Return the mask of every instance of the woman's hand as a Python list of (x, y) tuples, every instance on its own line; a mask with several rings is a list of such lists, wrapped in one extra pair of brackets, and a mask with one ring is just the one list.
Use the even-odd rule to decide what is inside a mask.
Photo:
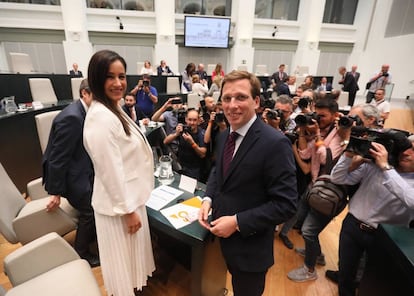
[(129, 234), (133, 234), (137, 232), (141, 227), (142, 225), (140, 217), (137, 212), (133, 212), (125, 215), (124, 215), (127, 227), (127, 231)]

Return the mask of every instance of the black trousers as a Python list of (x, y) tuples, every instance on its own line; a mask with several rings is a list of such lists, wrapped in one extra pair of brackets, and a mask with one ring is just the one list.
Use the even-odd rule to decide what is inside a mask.
[(68, 198), (69, 203), (79, 212), (78, 222), (78, 226), (75, 240), (74, 247), (80, 257), (84, 258), (90, 256), (89, 247), (91, 243), (96, 242), (97, 239), (96, 234), (96, 229), (95, 222), (94, 213), (93, 209), (91, 205), (91, 198), (90, 194), (85, 194), (84, 196), (76, 199), (76, 200)]
[(233, 292), (234, 296), (261, 296), (263, 293), (265, 285), (265, 279), (267, 271), (261, 272), (245, 272), (235, 268), (228, 265), (228, 269), (232, 277), (232, 282)]
[(368, 91), (366, 95), (366, 103), (371, 103), (372, 99), (375, 97), (375, 93), (373, 92)]
[(352, 107), (354, 105), (356, 94), (356, 92), (349, 92), (348, 101), (348, 105)]

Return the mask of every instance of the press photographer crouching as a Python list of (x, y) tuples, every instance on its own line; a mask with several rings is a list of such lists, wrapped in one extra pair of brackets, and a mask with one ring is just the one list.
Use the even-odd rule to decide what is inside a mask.
[[(390, 224), (407, 226), (414, 218), (414, 136), (407, 137), (407, 132), (396, 130), (368, 130), (363, 134), (351, 136), (349, 145), (332, 171), (331, 175), (332, 181), (338, 184), (352, 185), (360, 183), (358, 189), (350, 200), (348, 213), (343, 221), (340, 235), (339, 248), (339, 295), (356, 295), (356, 288), (354, 281), (360, 259), (364, 251), (368, 251), (368, 261), (370, 249), (374, 247), (373, 243), (378, 224)], [(355, 168), (350, 170), (350, 166)]]
[(196, 179), (200, 180), (201, 169), (203, 166), (203, 159), (206, 155), (207, 148), (205, 147), (204, 136), (205, 131), (198, 127), (199, 119), (199, 112), (194, 109), (189, 109), (185, 115), (185, 124), (179, 122), (175, 129), (175, 131), (166, 137), (163, 142), (167, 145), (174, 141), (178, 141), (178, 149), (177, 154), (179, 162), (182, 167), (181, 173)]

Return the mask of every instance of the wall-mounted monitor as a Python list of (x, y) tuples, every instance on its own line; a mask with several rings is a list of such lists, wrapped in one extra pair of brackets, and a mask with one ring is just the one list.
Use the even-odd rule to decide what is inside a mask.
[(184, 27), (184, 45), (187, 47), (217, 48), (228, 48), (229, 44), (229, 38), (231, 19), (229, 18), (206, 17), (196, 16), (185, 16)]

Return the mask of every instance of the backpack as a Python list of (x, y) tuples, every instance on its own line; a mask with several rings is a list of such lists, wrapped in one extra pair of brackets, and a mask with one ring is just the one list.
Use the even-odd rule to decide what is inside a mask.
[(341, 185), (336, 184), (331, 181), (330, 175), (322, 175), (318, 177), (306, 196), (306, 199), (310, 207), (320, 213), (326, 216), (333, 217), (337, 216), (346, 206), (348, 201), (347, 198), (347, 186)]
[(340, 185), (336, 184), (331, 181), (330, 173), (334, 165), (337, 161), (339, 157), (332, 161), (332, 154), (330, 149), (326, 147), (327, 157), (325, 166), (321, 166), (320, 171), (323, 175), (319, 175), (307, 194), (306, 200), (311, 208), (320, 213), (326, 216), (333, 217), (337, 216), (346, 207), (348, 200), (348, 187), (344, 185)]

